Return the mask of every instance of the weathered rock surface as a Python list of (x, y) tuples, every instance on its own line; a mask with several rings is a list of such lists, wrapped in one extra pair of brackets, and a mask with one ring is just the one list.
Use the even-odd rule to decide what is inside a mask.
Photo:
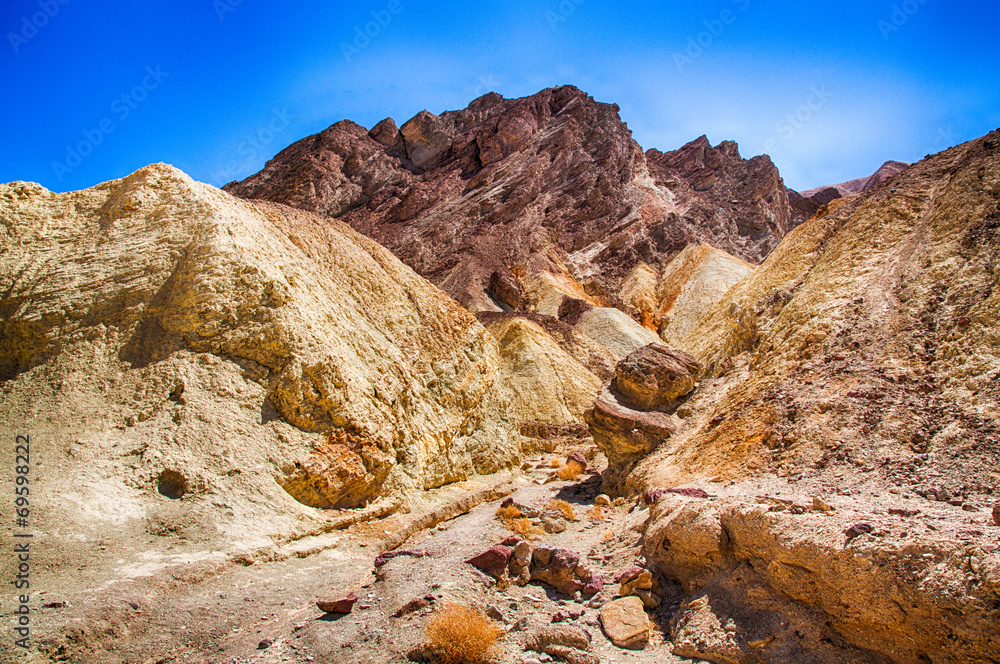
[(627, 475), (639, 461), (655, 449), (676, 431), (677, 425), (669, 415), (660, 412), (639, 410), (629, 407), (617, 393), (608, 387), (603, 387), (592, 407), (584, 413), (584, 418), (597, 445), (608, 459), (609, 465), (604, 474), (603, 488), (606, 493), (620, 494)]
[(811, 509), (812, 496), (701, 501), (661, 496), (645, 534), (647, 558), (691, 593), (706, 591), (723, 614), (743, 619), (742, 625), (770, 625), (746, 636), (753, 649), (803, 647), (823, 662), (842, 662), (851, 648), (858, 657), (902, 663), (985, 661), (1000, 658), (1000, 645), (987, 625), (995, 620), (995, 528), (980, 508), (994, 501), (1000, 457), (1000, 387), (1000, 300), (995, 267), (1000, 241), (1000, 131), (916, 163), (880, 186), (830, 205), (830, 211), (793, 230), (752, 274), (734, 286), (680, 343), (715, 375), (687, 401), (684, 426), (638, 464), (625, 485), (629, 492), (682, 484), (695, 477), (740, 481), (776, 475), (854, 497), (860, 506), (894, 494), (911, 505), (916, 496), (951, 509), (931, 518), (891, 503), (879, 510)]
[(712, 662), (716, 664), (741, 664), (745, 655), (735, 636), (737, 629), (734, 623), (716, 614), (708, 597), (702, 596), (686, 602), (678, 609), (671, 624), (671, 639), (674, 643), (672, 652), (677, 656)]
[[(485, 314), (481, 312), (478, 317), (482, 320), (494, 320), (486, 325), (496, 339), (500, 349), (502, 377), (512, 391), (514, 415), (521, 423), (580, 424), (585, 410), (591, 405), (603, 382), (572, 355), (540, 325), (529, 318), (496, 314)], [(595, 355), (600, 356), (600, 349), (591, 343)], [(563, 325), (551, 318), (552, 326)], [(582, 341), (590, 341), (580, 335), (575, 335)]]
[(637, 597), (624, 597), (605, 604), (600, 613), (601, 625), (606, 636), (617, 646), (621, 648), (639, 650), (645, 648), (649, 641), (650, 635), (650, 622), (645, 612), (643, 602)]
[(653, 343), (630, 354), (617, 365), (611, 387), (627, 405), (638, 410), (649, 410), (668, 412), (675, 408), (680, 399), (692, 392), (702, 371), (702, 367), (695, 358), (684, 352), (673, 350), (661, 344)]
[(39, 518), (58, 518), (65, 548), (79, 546), (69, 532), (90, 533), (81, 539), (146, 539), (141, 533), (184, 532), (187, 541), (228, 553), (231, 546), (266, 543), (323, 529), (335, 514), (314, 508), (349, 507), (494, 471), (518, 461), (518, 436), (495, 342), (473, 316), (374, 242), (341, 224), (274, 203), (250, 203), (196, 182), (169, 166), (155, 165), (84, 191), (56, 194), (29, 183), (0, 185), (0, 396), (3, 436), (29, 432), (47, 469), (36, 481)]
[(662, 342), (656, 332), (642, 326), (621, 310), (608, 307), (590, 309), (582, 313), (573, 324), (575, 328), (611, 352), (616, 361), (649, 344)]
[[(389, 118), (370, 131), (346, 120), (284, 149), (261, 172), (225, 189), (241, 197), (269, 199), (342, 220), (386, 246), (409, 265), (474, 311), (522, 307), (552, 315), (560, 297), (584, 288), (601, 306), (612, 306), (623, 281), (639, 263), (662, 265), (690, 243), (709, 244), (751, 262), (759, 262), (791, 227), (791, 208), (778, 171), (766, 156), (744, 161), (732, 141), (712, 147), (704, 136), (674, 152), (642, 151), (618, 115), (618, 106), (598, 103), (575, 87), (560, 87), (510, 101), (493, 92), (473, 101), (467, 109), (435, 115), (424, 110), (398, 130)], [(523, 300), (509, 276), (517, 272)]]
[(755, 266), (707, 245), (689, 245), (666, 266), (656, 285), (653, 313), (659, 324), (660, 336), (668, 346), (675, 347), (687, 333), (693, 329), (700, 318), (711, 310), (729, 289), (752, 272)]

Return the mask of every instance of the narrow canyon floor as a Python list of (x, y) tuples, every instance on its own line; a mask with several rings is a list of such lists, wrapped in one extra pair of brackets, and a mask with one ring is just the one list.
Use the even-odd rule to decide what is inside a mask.
[[(437, 609), (449, 601), (471, 606), (491, 616), (505, 630), (491, 663), (518, 664), (538, 654), (525, 650), (525, 641), (534, 629), (551, 624), (556, 613), (581, 614), (565, 622), (591, 634), (590, 653), (605, 663), (693, 662), (671, 654), (670, 620), (686, 597), (679, 585), (663, 584), (661, 607), (647, 612), (654, 626), (647, 647), (633, 651), (615, 647), (604, 634), (598, 617), (602, 606), (616, 597), (620, 588), (613, 578), (643, 560), (642, 545), (650, 509), (641, 500), (594, 508), (602, 480), (595, 471), (572, 481), (553, 480), (553, 464), (566, 458), (571, 448), (529, 458), (520, 471), (485, 476), (427, 493), (406, 513), (356, 524), (350, 528), (286, 545), (278, 559), (237, 565), (200, 563), (197, 557), (165, 574), (116, 582), (95, 590), (82, 578), (53, 579), (43, 596), (35, 633), (48, 641), (46, 655), (37, 662), (63, 661), (102, 664), (276, 664), (282, 662), (403, 663), (418, 657), (426, 640), (424, 626)], [(816, 538), (839, 537), (860, 557), (878, 551), (913, 549), (919, 557), (935, 556), (933, 542), (1000, 541), (1000, 529), (992, 525), (988, 510), (969, 512), (945, 502), (928, 501), (913, 494), (843, 488), (854, 484), (849, 477), (823, 477), (759, 478), (738, 483), (693, 481), (685, 486), (704, 488), (711, 502), (737, 499), (748, 506), (795, 515), (808, 510), (813, 496), (819, 496), (833, 511), (806, 514), (787, 528), (808, 530)], [(496, 513), (507, 495), (520, 505), (545, 510), (554, 498), (570, 503), (578, 519), (560, 521), (565, 531), (537, 535), (531, 543), (576, 551), (581, 561), (609, 582), (593, 600), (563, 595), (546, 585), (497, 582), (464, 561), (512, 535)], [(353, 592), (359, 596), (350, 615), (326, 615), (316, 607), (317, 600), (336, 600)], [(847, 647), (840, 662), (878, 663), (882, 658)], [(864, 521), (873, 529), (856, 538), (843, 537), (845, 526)], [(418, 555), (398, 555), (376, 568), (375, 558), (389, 549)], [(598, 453), (591, 470), (604, 468), (606, 460)], [(174, 547), (184, 550), (180, 537)], [(817, 528), (815, 519), (828, 519)]]

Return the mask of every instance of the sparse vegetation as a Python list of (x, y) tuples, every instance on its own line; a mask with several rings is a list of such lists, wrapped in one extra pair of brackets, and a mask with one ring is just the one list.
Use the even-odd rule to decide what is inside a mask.
[(497, 510), (496, 515), (501, 521), (505, 522), (521, 518), (523, 515), (521, 511), (514, 505), (509, 505), (505, 506), (502, 506)]
[(571, 504), (564, 500), (555, 499), (549, 502), (549, 507), (557, 511), (570, 521), (578, 521), (578, 516)]
[(428, 646), (433, 653), (438, 664), (480, 664), (490, 657), (503, 630), (500, 626), (472, 607), (452, 602), (448, 602), (427, 621), (425, 632), (429, 641)]
[(510, 531), (526, 540), (533, 540), (540, 536), (544, 533), (543, 529), (533, 524), (529, 518), (520, 518), (503, 522)]
[(604, 509), (600, 506), (595, 505), (590, 508), (586, 513), (587, 517), (596, 522), (600, 522), (604, 521), (606, 517)]
[(562, 467), (555, 473), (560, 480), (569, 481), (574, 481), (580, 478), (582, 472), (578, 464), (574, 463), (570, 463)]

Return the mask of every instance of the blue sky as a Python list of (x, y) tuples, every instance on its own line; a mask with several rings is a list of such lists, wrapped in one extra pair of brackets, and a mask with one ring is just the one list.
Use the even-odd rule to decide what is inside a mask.
[(148, 0), (138, 3), (91, 0), (7, 0), (0, 9), (0, 62), (5, 99), (1, 106), (0, 181), (30, 180), (57, 191), (85, 188), (157, 161), (172, 163), (196, 179), (217, 185), (252, 174), (283, 147), (346, 117), (369, 128), (388, 115), (401, 123), (425, 108), (435, 113), (461, 108), (488, 90), (518, 98), (561, 83), (577, 85), (600, 101), (617, 103), (636, 140), (645, 148), (674, 149), (704, 133), (715, 143), (736, 139), (744, 156), (768, 153), (790, 186), (798, 190), (869, 174), (888, 158), (909, 161), (1000, 128), (1000, 3), (932, 0), (793, 2), (782, 0), (719, 0), (708, 2), (606, 2), (602, 0), (481, 1), (361, 0), (350, 2), (235, 0)]

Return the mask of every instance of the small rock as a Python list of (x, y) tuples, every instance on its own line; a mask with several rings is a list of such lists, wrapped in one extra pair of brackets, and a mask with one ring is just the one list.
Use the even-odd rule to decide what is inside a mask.
[(532, 549), (530, 544), (525, 541), (521, 541), (514, 547), (512, 560), (522, 567), (530, 565), (532, 557)]
[(620, 583), (625, 584), (636, 578), (645, 571), (643, 568), (637, 565), (634, 565), (624, 572), (618, 575), (614, 579), (615, 583)]
[(581, 591), (581, 593), (584, 598), (592, 598), (597, 595), (603, 590), (605, 583), (603, 575), (599, 573), (593, 573), (587, 582), (586, 586)]
[(355, 593), (352, 593), (341, 599), (333, 601), (317, 601), (317, 607), (326, 614), (339, 614), (343, 615), (351, 613), (354, 605), (359, 599)]
[(624, 506), (626, 502), (626, 498), (620, 496), (616, 498), (615, 498), (613, 502), (613, 506), (619, 507)]
[(501, 610), (497, 606), (493, 605), (489, 605), (485, 611), (486, 615), (492, 619), (499, 622), (506, 623), (507, 621), (505, 616)]
[(817, 496), (814, 496), (812, 509), (816, 511), (821, 511), (826, 513), (830, 513), (835, 510), (829, 505), (821, 498)]
[(269, 639), (264, 639), (258, 644), (257, 649), (260, 650), (264, 650), (270, 648), (273, 644), (273, 640)]
[(541, 526), (547, 534), (557, 534), (563, 532), (567, 529), (567, 523), (565, 519), (545, 515), (541, 517)]
[(550, 646), (560, 646), (589, 651), (591, 643), (591, 636), (584, 629), (570, 625), (554, 625), (538, 628), (531, 632), (524, 641), (526, 649), (545, 653)]
[(962, 505), (962, 507), (963, 511), (970, 512), (978, 512), (979, 510), (974, 506), (970, 504), (966, 503)]
[(641, 599), (633, 596), (621, 598), (608, 603), (601, 610), (600, 617), (602, 628), (607, 636), (617, 647), (629, 649), (644, 649), (650, 639), (650, 626)]
[(992, 507), (992, 515), (995, 526), (1000, 526), (1000, 503), (997, 504)]
[(612, 502), (611, 498), (605, 494), (599, 494), (594, 501), (595, 506), (611, 506)]
[(913, 517), (920, 513), (920, 510), (914, 510), (902, 508), (889, 508), (888, 513), (891, 515), (901, 516), (907, 518)]
[(850, 541), (864, 534), (870, 533), (875, 529), (870, 524), (864, 523), (859, 523), (850, 527), (844, 532), (847, 537), (847, 541)]
[(652, 575), (649, 571), (644, 571), (633, 579), (622, 585), (620, 594), (623, 596), (633, 595), (635, 590), (651, 590), (652, 586)]
[(421, 610), (430, 606), (431, 602), (426, 598), (418, 598), (410, 601), (405, 604), (390, 616), (394, 618), (398, 618)]
[(562, 610), (554, 614), (551, 621), (553, 623), (564, 622), (579, 619), (585, 613), (581, 610), (575, 610), (572, 609), (568, 610)]
[(472, 565), (481, 571), (498, 580), (503, 577), (506, 571), (507, 565), (514, 551), (509, 547), (500, 545), (496, 545), (485, 551), (464, 561), (466, 563)]

